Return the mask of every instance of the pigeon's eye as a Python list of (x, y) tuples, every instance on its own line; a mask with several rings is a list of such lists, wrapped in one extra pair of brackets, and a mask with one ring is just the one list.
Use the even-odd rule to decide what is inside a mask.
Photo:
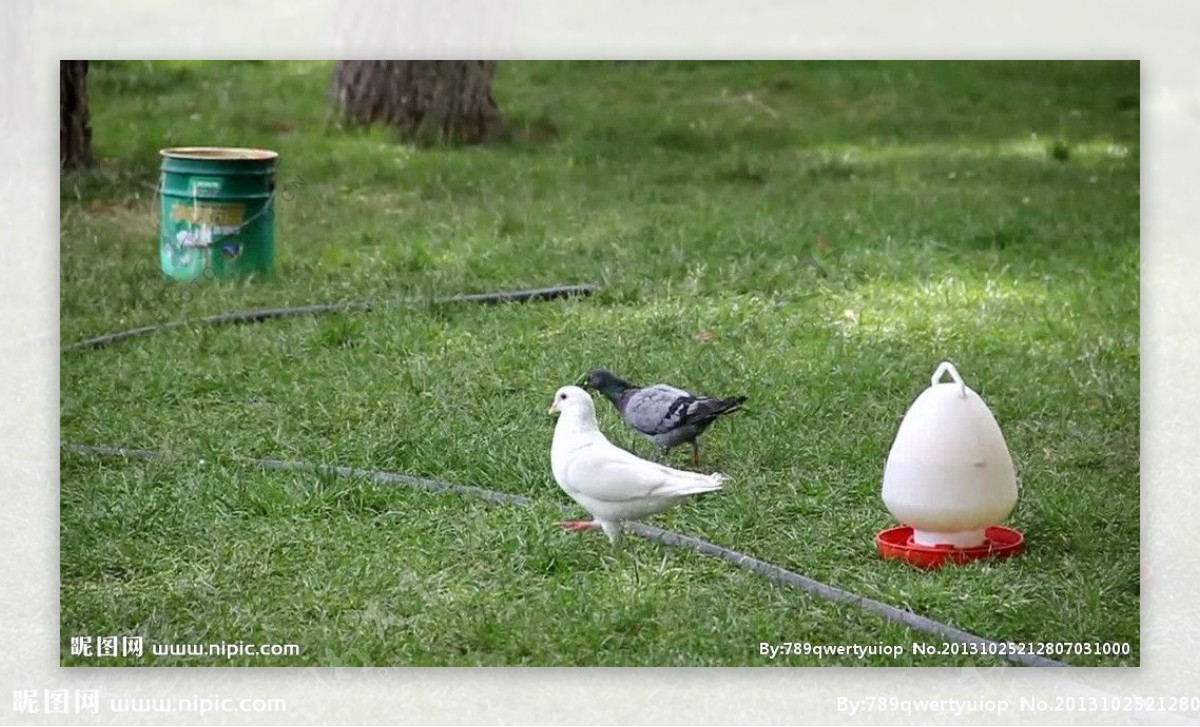
[(559, 399), (561, 400), (565, 400), (567, 397), (566, 393), (562, 393), (559, 395)]

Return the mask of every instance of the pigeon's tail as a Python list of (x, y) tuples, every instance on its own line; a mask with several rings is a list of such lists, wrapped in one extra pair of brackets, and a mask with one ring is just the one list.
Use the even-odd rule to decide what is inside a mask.
[(694, 412), (700, 420), (706, 422), (711, 422), (719, 416), (739, 410), (746, 400), (745, 395), (726, 398), (706, 398), (698, 400)]
[(741, 408), (741, 407), (748, 398), (744, 396), (737, 396), (734, 397), (719, 399), (721, 413), (726, 413), (735, 411)]
[(728, 477), (719, 473), (715, 473), (707, 475), (664, 467), (668, 476), (662, 490), (668, 494), (680, 496), (703, 493), (721, 489), (723, 484), (728, 481)]

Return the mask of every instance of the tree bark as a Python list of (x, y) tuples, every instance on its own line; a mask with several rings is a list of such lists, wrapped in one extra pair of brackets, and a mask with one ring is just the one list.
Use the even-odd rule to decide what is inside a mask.
[(60, 168), (64, 170), (81, 168), (89, 166), (93, 163), (89, 110), (87, 94), (87, 86), (88, 60), (62, 60), (60, 64)]
[(395, 127), (402, 139), (428, 143), (444, 142), (473, 144), (492, 139), (505, 128), (503, 116), (492, 95), (492, 85), (498, 61), (415, 61), (352, 60), (337, 62), (331, 89), (332, 100), (345, 120), (361, 124), (381, 123)]

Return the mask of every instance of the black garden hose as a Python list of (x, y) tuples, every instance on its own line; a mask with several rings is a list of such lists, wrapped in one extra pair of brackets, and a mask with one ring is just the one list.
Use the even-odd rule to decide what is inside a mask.
[[(638, 536), (667, 546), (685, 548), (707, 556), (718, 558), (777, 583), (802, 590), (835, 603), (854, 605), (879, 615), (886, 619), (951, 642), (978, 645), (979, 653), (1000, 656), (1016, 664), (1028, 666), (1069, 666), (1064, 663), (1028, 653), (1016, 653), (999, 643), (870, 598), (864, 597), (741, 553), (697, 538), (638, 522), (627, 523), (627, 529)], [(236, 457), (247, 464), (269, 471), (307, 471), (330, 476), (363, 478), (374, 483), (471, 496), (506, 505), (531, 506), (535, 501), (525, 496), (392, 472), (264, 458)], [(157, 451), (104, 446), (66, 445), (69, 450), (82, 454), (120, 457), (130, 459), (157, 459), (167, 456)]]
[[(351, 302), (334, 304), (320, 304), (304, 306), (240, 311), (214, 315), (188, 321), (180, 321), (136, 328), (80, 341), (63, 348), (69, 351), (101, 348), (125, 340), (184, 328), (194, 325), (215, 325), (257, 323), (274, 319), (318, 315), (351, 311), (369, 311), (379, 305), (371, 302)], [(597, 286), (589, 284), (475, 294), (463, 294), (429, 301), (435, 304), (458, 303), (481, 303), (490, 304), (545, 301), (560, 298), (589, 295), (597, 291)], [(400, 301), (415, 304), (423, 301)]]

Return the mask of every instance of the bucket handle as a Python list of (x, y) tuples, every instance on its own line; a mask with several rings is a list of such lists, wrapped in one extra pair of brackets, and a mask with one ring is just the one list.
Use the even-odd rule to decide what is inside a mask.
[(943, 361), (937, 368), (934, 373), (931, 380), (931, 385), (936, 385), (940, 383), (940, 379), (947, 373), (949, 373), (954, 382), (958, 384), (959, 388), (959, 397), (966, 398), (966, 385), (953, 364), (948, 361)]
[[(229, 238), (239, 235), (243, 230), (257, 221), (267, 213), (272, 210), (276, 196), (276, 186), (272, 181), (270, 194), (262, 209), (257, 213), (237, 226), (236, 230), (232, 231), (212, 240), (213, 241), (204, 247), (212, 247)], [(160, 199), (165, 182), (165, 175), (162, 175), (155, 188), (154, 203), (156, 208), (162, 208)], [(197, 204), (198, 197), (192, 195), (193, 207)]]

